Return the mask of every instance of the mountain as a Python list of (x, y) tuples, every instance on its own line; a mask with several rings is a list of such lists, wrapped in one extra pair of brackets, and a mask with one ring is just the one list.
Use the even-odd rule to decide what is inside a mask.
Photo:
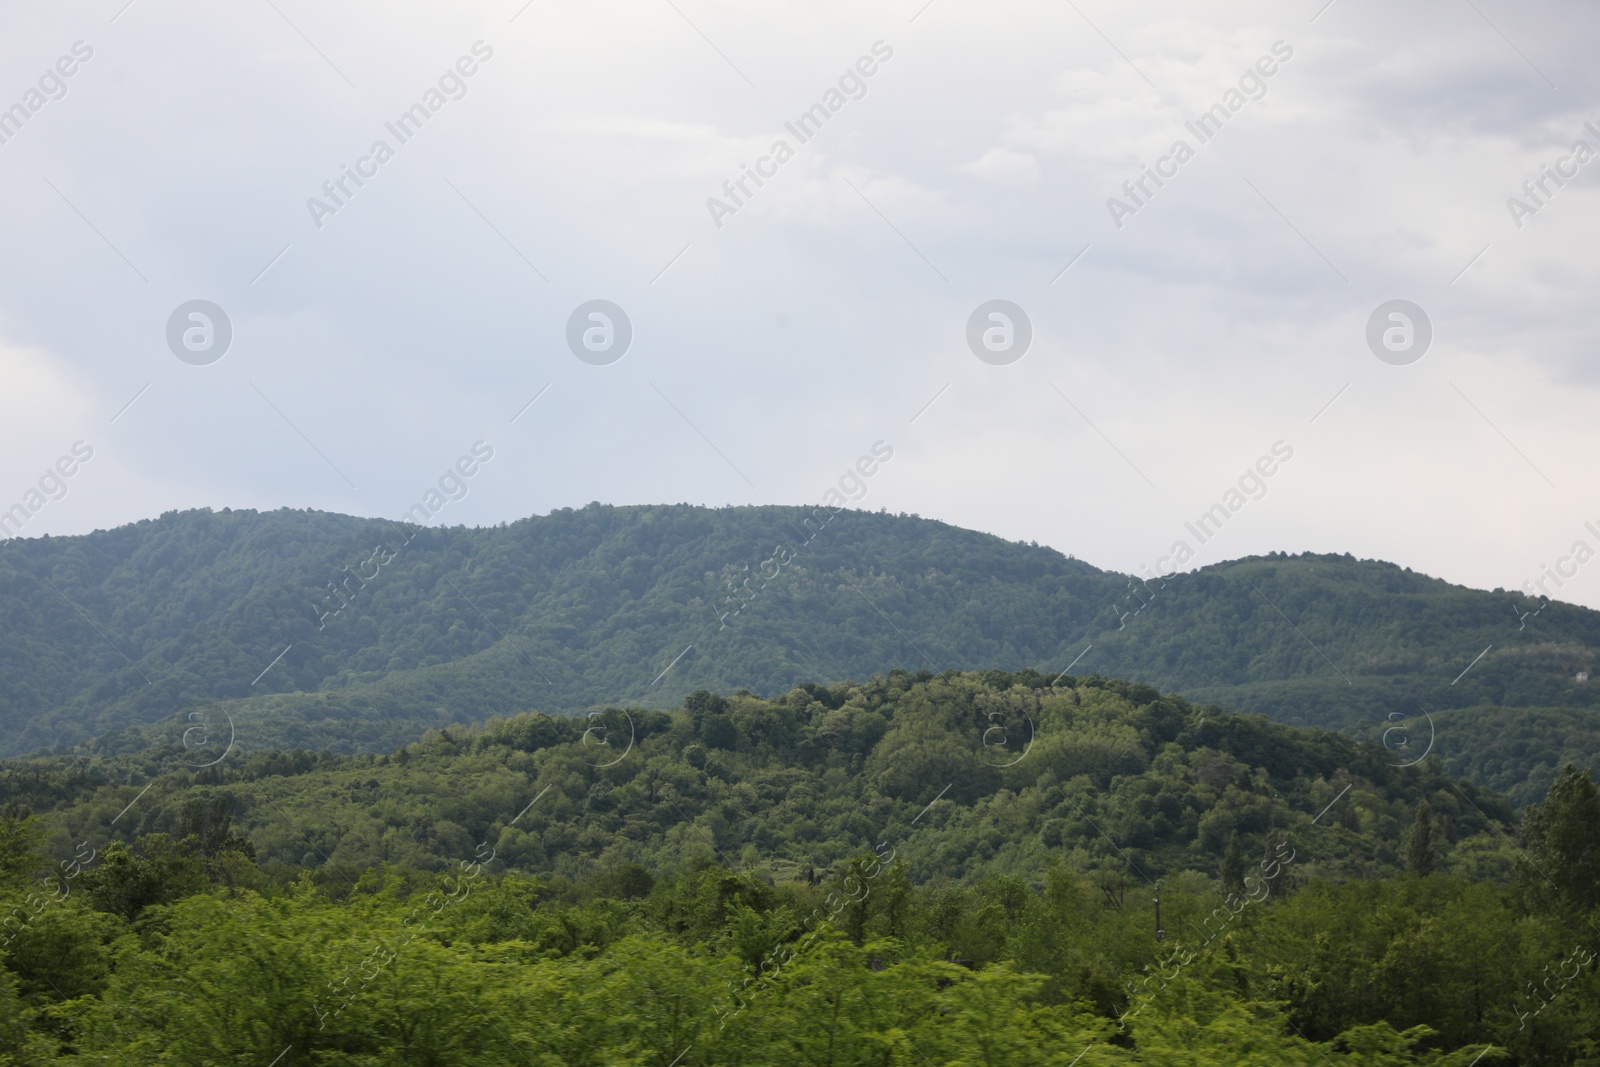
[[(291, 746), (344, 751), (390, 751), (428, 729), (531, 710), (569, 714), (619, 704), (668, 708), (699, 688), (777, 696), (817, 677), (864, 679), (898, 665), (914, 670), (1009, 668), (1122, 676), (1288, 722), (1348, 730), (1387, 743), (1400, 763), (1430, 753), (1493, 780), (1519, 803), (1538, 797), (1560, 757), (1593, 755), (1582, 716), (1600, 702), (1600, 688), (1574, 680), (1600, 663), (1600, 611), (1452, 585), (1387, 563), (1324, 555), (1254, 557), (1164, 579), (1113, 574), (1045, 547), (1013, 542), (914, 516), (782, 507), (589, 506), (489, 528), (429, 528), (308, 511), (190, 511), (84, 536), (9, 541), (0, 552), (0, 590), (11, 639), (0, 646), (2, 754), (100, 739), (94, 752), (125, 751), (184, 739), (207, 752), (224, 736), (246, 750)], [(1493, 742), (1547, 752), (1551, 760), (1491, 770), (1465, 743), (1488, 708), (1499, 709)]]

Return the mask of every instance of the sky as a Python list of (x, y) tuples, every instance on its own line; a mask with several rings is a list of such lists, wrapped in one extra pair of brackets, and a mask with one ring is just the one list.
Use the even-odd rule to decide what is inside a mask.
[(1352, 552), (1483, 588), (1519, 589), (1560, 567), (1557, 598), (1600, 608), (1600, 502), (1590, 470), (1600, 445), (1595, 175), (1600, 142), (1593, 5), (1470, 0), (1171, 3), (720, 3), (704, 0), (362, 5), (253, 0), (223, 6), (116, 0), (10, 8), (0, 20), (0, 461), (0, 508), (21, 536), (78, 534), (186, 508), (306, 508), (397, 518), (446, 481), (434, 523), (492, 524), (588, 503), (812, 504), (843, 482), (857, 507), (912, 513), (1055, 548), (1106, 569), (1170, 571), (1271, 551)]

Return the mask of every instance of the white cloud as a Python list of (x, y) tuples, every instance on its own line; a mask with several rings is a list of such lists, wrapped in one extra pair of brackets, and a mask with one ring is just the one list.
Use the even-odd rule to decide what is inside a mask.
[(973, 174), (988, 181), (1003, 185), (1024, 184), (1040, 180), (1041, 172), (1037, 159), (1031, 153), (1017, 152), (999, 145), (990, 149), (981, 156), (961, 167), (962, 171)]

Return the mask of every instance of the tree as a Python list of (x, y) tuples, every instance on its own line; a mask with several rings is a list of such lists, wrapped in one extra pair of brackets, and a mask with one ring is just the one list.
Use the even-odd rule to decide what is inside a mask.
[(1419, 803), (1409, 837), (1407, 852), (1407, 869), (1413, 874), (1423, 877), (1433, 874), (1436, 864), (1436, 860), (1433, 842), (1433, 820), (1430, 805), (1424, 800)]
[(1232, 890), (1242, 889), (1245, 875), (1241, 844), (1238, 832), (1236, 830), (1231, 833), (1223, 861), (1222, 878), (1225, 889)]
[(22, 887), (44, 864), (44, 859), (39, 850), (42, 828), (35, 817), (25, 808), (10, 804), (0, 811), (0, 889), (13, 889)]
[(1518, 863), (1518, 877), (1534, 902), (1545, 907), (1569, 908), (1585, 913), (1600, 903), (1600, 797), (1587, 771), (1580, 771), (1570, 762), (1552, 784), (1544, 802), (1528, 808), (1522, 826), (1527, 859)]
[(56, 1062), (45, 1038), (30, 1029), (35, 1013), (26, 1006), (18, 996), (16, 982), (7, 970), (0, 968), (0, 1067), (41, 1067)]
[(251, 859), (255, 858), (255, 848), (251, 843), (232, 832), (232, 796), (220, 795), (212, 798), (209, 805), (199, 798), (191, 799), (185, 806), (181, 815), (178, 836), (179, 842), (189, 842), (205, 856), (212, 857), (222, 852), (241, 852)]
[(112, 842), (101, 855), (100, 862), (84, 871), (81, 881), (94, 908), (132, 920), (146, 907), (171, 902), (204, 890), (208, 884), (202, 859), (172, 842), (165, 834), (142, 835), (132, 848), (121, 842)]

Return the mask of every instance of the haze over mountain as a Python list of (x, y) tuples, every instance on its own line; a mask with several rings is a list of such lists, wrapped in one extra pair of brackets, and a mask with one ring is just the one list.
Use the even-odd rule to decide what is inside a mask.
[(1600, 659), (1600, 611), (1463, 588), (1382, 562), (1323, 555), (1252, 557), (1165, 579), (1114, 574), (1057, 552), (907, 515), (778, 507), (592, 506), (488, 528), (426, 528), (319, 512), (189, 511), (85, 536), (13, 540), (0, 555), (0, 586), (12, 639), (0, 646), (5, 754), (103, 737), (101, 751), (228, 736), (246, 750), (285, 745), (387, 752), (433, 727), (525, 711), (578, 712), (609, 705), (672, 707), (697, 688), (780, 696), (803, 681), (867, 677), (894, 667), (933, 671), (1003, 668), (1125, 677), (1292, 723), (1351, 730), (1415, 759), (1431, 748), (1450, 767), (1523, 803), (1542, 795), (1559, 761), (1598, 750), (1582, 712), (1600, 703), (1600, 689), (1574, 680)]

